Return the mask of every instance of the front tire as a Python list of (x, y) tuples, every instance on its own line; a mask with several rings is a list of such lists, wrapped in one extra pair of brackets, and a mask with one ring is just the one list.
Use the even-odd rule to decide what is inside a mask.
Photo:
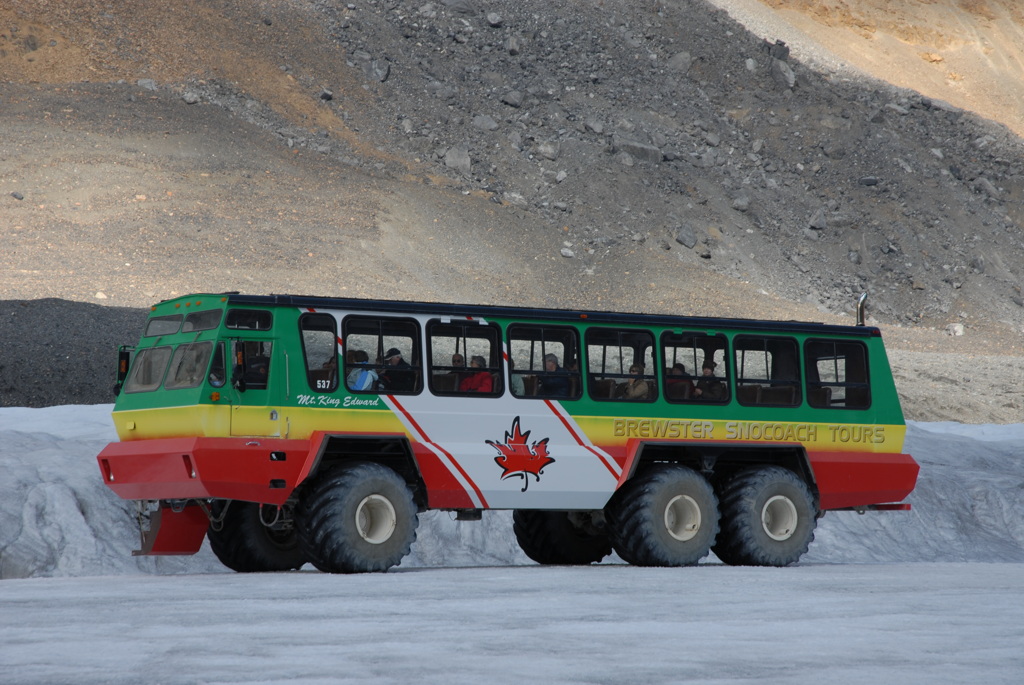
[(722, 531), (713, 550), (720, 560), (730, 565), (787, 566), (798, 561), (813, 540), (816, 523), (816, 507), (812, 495), (804, 482), (793, 471), (772, 465), (741, 472), (724, 484), (721, 491)]
[(612, 548), (607, 535), (596, 527), (589, 512), (514, 510), (513, 515), (513, 530), (520, 547), (528, 557), (539, 564), (552, 565), (584, 565), (599, 562), (612, 552)]
[(304, 492), (296, 515), (302, 549), (314, 566), (324, 573), (343, 573), (382, 572), (400, 563), (415, 541), (418, 516), (412, 494), (403, 478), (393, 470), (380, 464), (362, 462), (349, 464), (332, 469), (314, 481)]
[(712, 487), (705, 478), (688, 468), (676, 465), (659, 465), (632, 479), (617, 492), (606, 509), (611, 540), (615, 551), (628, 563), (643, 566), (680, 566), (693, 565), (708, 554), (718, 532), (718, 503)]
[(300, 548), (298, 537), (290, 520), (276, 521), (281, 513), (271, 506), (264, 508), (258, 503), (232, 501), (223, 505), (223, 516), (219, 524), (211, 524), (207, 534), (213, 552), (225, 566), (237, 572), (245, 573), (286, 571), (300, 568), (307, 561)]

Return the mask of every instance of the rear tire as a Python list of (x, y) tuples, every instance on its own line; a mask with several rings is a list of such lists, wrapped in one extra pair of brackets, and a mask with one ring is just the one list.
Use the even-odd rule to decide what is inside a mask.
[(513, 514), (513, 530), (520, 547), (528, 557), (539, 564), (552, 565), (584, 565), (599, 562), (612, 552), (612, 547), (607, 535), (595, 526), (590, 512), (515, 510)]
[(782, 467), (770, 466), (743, 471), (726, 482), (721, 489), (722, 531), (713, 550), (720, 560), (731, 565), (786, 566), (798, 561), (813, 540), (816, 523), (816, 506), (807, 485), (793, 472)]
[(718, 532), (718, 503), (712, 487), (705, 478), (688, 468), (676, 465), (659, 465), (632, 479), (615, 494), (606, 509), (611, 540), (615, 551), (628, 563), (643, 566), (680, 566), (693, 565), (708, 554)]
[(380, 464), (360, 462), (334, 468), (315, 480), (303, 493), (296, 515), (301, 546), (311, 563), (322, 572), (337, 573), (382, 572), (399, 564), (415, 540), (418, 517), (412, 494), (403, 478), (393, 470)]
[(227, 503), (218, 531), (212, 523), (207, 534), (213, 552), (225, 566), (237, 572), (245, 573), (286, 571), (300, 568), (307, 561), (300, 548), (298, 538), (293, 525), (288, 521), (269, 527), (264, 524), (264, 517), (269, 522), (276, 518), (276, 507), (268, 506), (261, 511), (261, 505), (249, 502), (232, 501)]

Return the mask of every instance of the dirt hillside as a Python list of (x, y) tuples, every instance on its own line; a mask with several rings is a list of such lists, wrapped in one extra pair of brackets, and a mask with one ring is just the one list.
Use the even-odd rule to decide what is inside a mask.
[[(720, 9), (701, 0), (630, 3), (610, 0), (381, 2), (200, 0), (187, 6), (140, 2), (14, 0), (0, 7), (0, 231), (4, 236), (1, 339), (25, 353), (0, 364), (0, 405), (106, 400), (113, 345), (133, 342), (142, 306), (189, 291), (289, 292), (849, 322), (857, 294), (870, 292), (870, 313), (890, 341), (908, 417), (1003, 422), (1020, 420), (1024, 317), (1021, 290), (1024, 158), (1015, 99), (996, 107), (988, 71), (966, 69), (944, 86), (991, 97), (959, 100), (916, 75), (932, 58), (870, 77), (846, 67), (876, 61), (891, 37), (954, 61), (953, 43), (924, 32), (910, 41), (898, 27), (923, 25), (916, 3), (770, 3)], [(1014, 37), (1022, 24), (1011, 3), (956, 3), (930, 2), (937, 36), (973, 35), (972, 49), (1005, 60), (1003, 78), (1012, 76)], [(53, 370), (39, 374), (34, 358), (48, 352)], [(74, 375), (76, 392), (63, 392), (61, 379)]]

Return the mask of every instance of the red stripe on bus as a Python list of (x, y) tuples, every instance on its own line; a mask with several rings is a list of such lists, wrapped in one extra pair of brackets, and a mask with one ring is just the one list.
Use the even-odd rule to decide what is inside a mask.
[(480, 489), (469, 475), (449, 452), (439, 445), (431, 440), (426, 432), (413, 417), (393, 395), (387, 395), (388, 399), (398, 408), (420, 435), (424, 443), (428, 443), (435, 448), (442, 452), (465, 479), (476, 493), (479, 498), (483, 508), (488, 508), (486, 500)]
[(559, 411), (551, 400), (545, 399), (544, 402), (559, 419), (579, 445), (583, 447), (598, 457), (601, 462), (609, 471), (614, 478), (618, 479), (620, 475), (601, 453), (583, 441), (578, 434)]

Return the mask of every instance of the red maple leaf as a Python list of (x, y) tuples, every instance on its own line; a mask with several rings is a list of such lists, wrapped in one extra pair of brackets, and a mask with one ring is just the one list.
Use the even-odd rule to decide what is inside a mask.
[(521, 492), (525, 492), (528, 486), (528, 475), (533, 475), (538, 482), (545, 466), (555, 462), (554, 458), (549, 457), (547, 449), (549, 438), (534, 442), (531, 446), (528, 442), (530, 431), (522, 433), (520, 429), (520, 417), (516, 416), (513, 422), (511, 432), (506, 432), (504, 444), (489, 440), (485, 442), (491, 445), (499, 452), (499, 456), (495, 457), (495, 462), (503, 468), (502, 480), (512, 477), (522, 477), (525, 482)]

